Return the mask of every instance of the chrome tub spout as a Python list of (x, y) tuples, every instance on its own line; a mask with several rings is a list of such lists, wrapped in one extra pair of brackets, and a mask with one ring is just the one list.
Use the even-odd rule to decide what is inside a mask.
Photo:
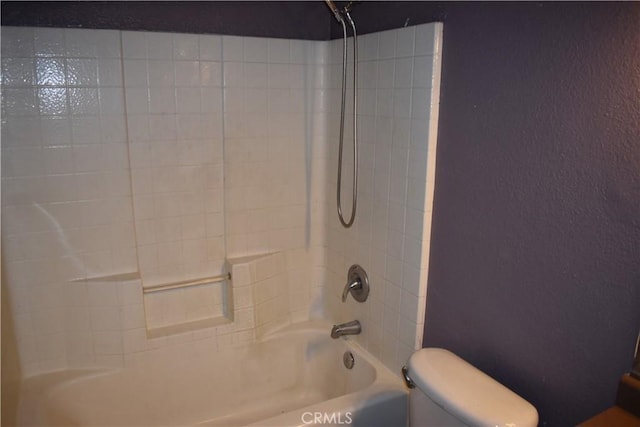
[(331, 333), (332, 338), (336, 339), (344, 335), (357, 335), (361, 333), (361, 325), (358, 320), (354, 320), (349, 322), (333, 326)]

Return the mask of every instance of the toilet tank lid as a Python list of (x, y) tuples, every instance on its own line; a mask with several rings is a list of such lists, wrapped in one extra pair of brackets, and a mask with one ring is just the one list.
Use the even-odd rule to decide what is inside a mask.
[(528, 402), (492, 378), (448, 350), (437, 348), (426, 348), (417, 351), (409, 358), (408, 371), (410, 377), (421, 391), (446, 411), (466, 424), (473, 425), (516, 426), (537, 426), (538, 416), (536, 409)]

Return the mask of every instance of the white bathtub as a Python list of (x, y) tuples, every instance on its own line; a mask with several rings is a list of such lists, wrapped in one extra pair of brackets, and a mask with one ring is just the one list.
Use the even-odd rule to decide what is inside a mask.
[[(69, 371), (26, 380), (19, 412), (19, 425), (116, 426), (197, 425), (204, 426), (285, 426), (324, 425), (383, 426), (407, 426), (407, 392), (398, 375), (391, 372), (355, 343), (343, 339), (333, 340), (329, 337), (329, 325), (299, 324), (264, 340), (242, 348), (196, 354), (182, 358), (157, 352), (146, 353), (120, 371)], [(352, 370), (345, 369), (342, 354), (351, 350), (356, 361)]]

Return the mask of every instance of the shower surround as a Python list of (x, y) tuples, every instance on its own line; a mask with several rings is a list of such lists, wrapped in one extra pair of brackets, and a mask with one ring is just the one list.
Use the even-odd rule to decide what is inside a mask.
[[(364, 332), (354, 339), (395, 371), (421, 343), (424, 317), (439, 85), (441, 24), (430, 24), (360, 36), (360, 205), (353, 229), (340, 228), (335, 210), (341, 43), (225, 36), (44, 28), (2, 27), (2, 154), (3, 276), (7, 285), (22, 373), (25, 377), (62, 369), (125, 366), (143, 351), (174, 351), (199, 346), (215, 350), (250, 343), (282, 325), (310, 319), (361, 320)], [(225, 284), (157, 294), (142, 294), (142, 287), (217, 274), (236, 265), (233, 287)], [(351, 263), (360, 263), (369, 273), (372, 294), (365, 304), (338, 301)], [(224, 312), (225, 291), (233, 294), (232, 307), (226, 307), (229, 323), (156, 336), (147, 334), (150, 328), (215, 317)], [(343, 197), (352, 197), (346, 182)]]
[[(360, 142), (358, 210), (354, 226), (347, 230), (342, 227), (334, 211), (338, 145), (338, 130), (340, 103), (337, 91), (340, 86), (341, 58), (341, 40), (331, 41), (328, 59), (333, 93), (329, 101), (330, 118), (328, 127), (329, 167), (327, 230), (327, 278), (324, 290), (325, 303), (331, 318), (341, 322), (357, 319), (363, 324), (363, 333), (355, 339), (397, 373), (415, 349), (421, 348), (425, 312), (434, 181), (440, 82), (442, 24), (436, 23), (369, 34), (359, 37), (359, 76), (358, 137)], [(340, 299), (348, 268), (353, 264), (359, 264), (367, 271), (371, 285), (370, 298), (362, 305), (349, 296), (345, 305)], [(349, 150), (345, 150), (343, 188), (350, 188), (351, 163)], [(342, 192), (343, 206), (349, 206), (351, 190)], [(354, 131), (347, 128), (347, 134)]]

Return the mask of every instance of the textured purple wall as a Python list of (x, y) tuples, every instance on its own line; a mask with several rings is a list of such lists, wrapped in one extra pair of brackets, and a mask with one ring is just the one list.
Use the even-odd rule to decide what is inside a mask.
[(38, 2), (15, 1), (2, 3), (2, 25), (69, 27), (197, 33), (207, 33), (286, 38), (313, 39), (327, 39), (329, 35), (329, 24), (331, 16), (323, 2), (317, 1), (156, 1), (149, 2), (131, 1), (84, 1), (70, 2), (48, 1)]
[(572, 426), (614, 403), (618, 376), (629, 370), (640, 321), (640, 3), (526, 3), (430, 4), (385, 2), (360, 4), (353, 16), (364, 32), (402, 26), (408, 17), (410, 23), (444, 20), (443, 67), (434, 216), (424, 345), (448, 347), (530, 400), (538, 409), (542, 426)]

